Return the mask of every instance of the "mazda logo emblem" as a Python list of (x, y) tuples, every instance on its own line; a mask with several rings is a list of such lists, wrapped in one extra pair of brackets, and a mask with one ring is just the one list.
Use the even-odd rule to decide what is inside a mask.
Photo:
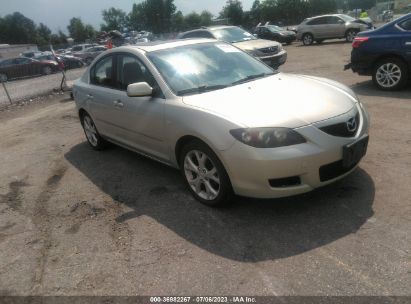
[(355, 132), (357, 129), (357, 122), (355, 117), (353, 117), (349, 119), (346, 124), (347, 126), (347, 130), (350, 132)]

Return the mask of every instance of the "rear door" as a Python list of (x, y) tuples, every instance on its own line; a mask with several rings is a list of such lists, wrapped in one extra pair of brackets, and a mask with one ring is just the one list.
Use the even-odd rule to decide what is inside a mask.
[(84, 93), (86, 97), (92, 117), (100, 133), (104, 135), (119, 141), (121, 140), (122, 135), (113, 118), (113, 113), (116, 109), (115, 102), (118, 98), (118, 92), (116, 88), (115, 77), (115, 64), (114, 55), (109, 55), (100, 59), (90, 70), (90, 84)]
[(326, 28), (326, 34), (327, 38), (340, 38), (344, 37), (345, 33), (345, 21), (340, 18), (336, 16), (329, 16), (328, 19), (328, 25)]
[(314, 39), (321, 38), (327, 38), (327, 37), (328, 17), (318, 17), (308, 22), (307, 25), (309, 25), (310, 32), (314, 35)]

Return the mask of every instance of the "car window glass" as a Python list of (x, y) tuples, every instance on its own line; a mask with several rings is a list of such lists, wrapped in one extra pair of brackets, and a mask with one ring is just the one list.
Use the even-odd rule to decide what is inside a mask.
[(404, 21), (398, 25), (403, 29), (409, 31), (411, 31), (411, 19), (407, 19), (409, 20)]
[(113, 75), (113, 56), (109, 56), (102, 59), (98, 62), (96, 64), (92, 70), (91, 75), (91, 83), (97, 85), (109, 87), (115, 87)]
[(307, 24), (310, 25), (319, 25), (326, 24), (328, 23), (327, 19), (329, 18), (325, 17), (319, 17), (321, 18), (317, 18), (308, 22)]
[(135, 57), (131, 55), (118, 55), (117, 74), (117, 88), (123, 90), (127, 90), (128, 85), (131, 84), (141, 82), (147, 82), (150, 86), (155, 87), (155, 81), (152, 75), (141, 61)]
[(76, 46), (72, 48), (72, 51), (81, 51), (82, 49), (82, 47), (80, 46)]
[(200, 34), (200, 32), (190, 32), (192, 33), (187, 33), (186, 36), (185, 34), (183, 38), (194, 38), (201, 37)]
[(343, 20), (339, 18), (334, 16), (329, 16), (328, 19), (328, 24), (340, 24), (338, 23), (342, 21)]
[(26, 58), (16, 58), (15, 61), (16, 64), (26, 64), (31, 62), (30, 59)]

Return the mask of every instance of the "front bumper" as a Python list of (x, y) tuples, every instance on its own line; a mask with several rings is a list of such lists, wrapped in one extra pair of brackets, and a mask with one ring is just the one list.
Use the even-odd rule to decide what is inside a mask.
[(266, 56), (262, 56), (258, 58), (263, 61), (266, 64), (272, 67), (277, 68), (285, 63), (287, 59), (287, 52), (284, 50), (282, 50), (282, 51), (274, 55)]
[[(362, 106), (358, 106), (361, 119), (360, 126), (355, 137), (348, 138), (332, 136), (311, 125), (295, 129), (307, 139), (307, 143), (286, 147), (270, 149), (259, 149), (248, 146), (240, 142), (236, 142), (231, 148), (221, 153), (221, 158), (230, 177), (234, 192), (239, 195), (258, 198), (272, 198), (290, 196), (300, 194), (331, 183), (346, 176), (356, 168), (357, 164), (344, 170), (340, 170), (338, 166), (342, 162), (343, 154), (343, 147), (368, 135), (368, 116)], [(295, 184), (277, 186), (274, 182), (278, 180), (288, 182), (295, 180), (300, 181)], [(328, 174), (328, 178), (324, 179), (324, 174)]]

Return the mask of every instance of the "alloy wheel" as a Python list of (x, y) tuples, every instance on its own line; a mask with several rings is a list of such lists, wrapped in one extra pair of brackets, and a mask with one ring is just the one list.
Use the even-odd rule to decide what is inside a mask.
[(351, 30), (352, 31), (347, 32), (347, 34), (346, 38), (348, 42), (353, 42), (353, 41), (357, 34), (356, 32)]
[(207, 156), (204, 152), (197, 150), (192, 150), (187, 153), (184, 159), (184, 173), (189, 185), (194, 192), (202, 199), (210, 201), (216, 199), (219, 194), (220, 190), (220, 178), (219, 173), (217, 168), (209, 156)]
[(98, 144), (98, 136), (96, 128), (93, 122), (89, 116), (85, 116), (83, 121), (83, 125), (85, 132), (87, 138), (90, 144), (94, 147), (96, 147)]
[(376, 79), (379, 85), (385, 88), (390, 88), (396, 86), (401, 80), (402, 74), (401, 70), (399, 66), (393, 63), (385, 63), (378, 68), (376, 74)]
[(306, 34), (305, 36), (304, 34), (303, 41), (304, 45), (311, 45), (313, 42), (313, 38), (310, 34)]

